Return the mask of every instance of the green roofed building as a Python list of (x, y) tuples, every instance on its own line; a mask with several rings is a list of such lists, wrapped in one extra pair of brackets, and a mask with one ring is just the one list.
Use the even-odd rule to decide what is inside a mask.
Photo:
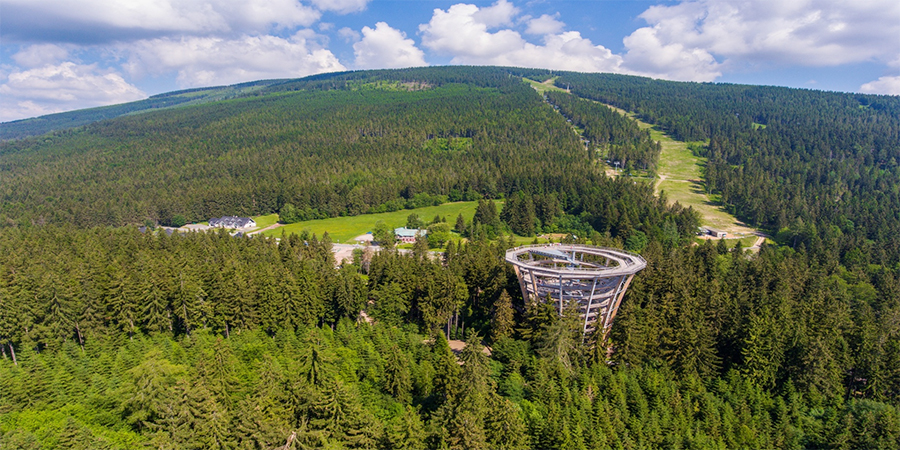
[(395, 235), (397, 240), (404, 243), (414, 243), (417, 236), (424, 236), (427, 234), (427, 230), (417, 229), (413, 229), (402, 227), (394, 229)]

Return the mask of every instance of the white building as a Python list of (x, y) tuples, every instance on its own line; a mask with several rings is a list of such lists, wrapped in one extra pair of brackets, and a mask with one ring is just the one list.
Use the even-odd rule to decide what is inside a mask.
[(256, 227), (256, 223), (253, 219), (246, 217), (228, 216), (224, 216), (220, 218), (211, 218), (209, 221), (209, 226), (232, 229), (244, 229)]

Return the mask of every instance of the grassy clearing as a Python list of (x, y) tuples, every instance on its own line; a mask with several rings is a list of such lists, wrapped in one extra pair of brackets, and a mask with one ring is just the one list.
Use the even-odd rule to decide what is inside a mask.
[(558, 87), (554, 85), (555, 77), (543, 83), (532, 80), (527, 78), (523, 78), (523, 80), (533, 87), (538, 93), (542, 94), (548, 91), (555, 91), (566, 92), (566, 90)]
[(456, 218), (460, 213), (468, 221), (472, 221), (478, 202), (454, 202), (437, 206), (375, 214), (333, 218), (300, 222), (261, 233), (268, 236), (280, 237), (283, 232), (287, 234), (300, 233), (305, 230), (320, 236), (327, 231), (334, 242), (347, 242), (356, 237), (372, 231), (376, 223), (381, 220), (391, 227), (400, 227), (405, 225), (409, 215), (415, 213), (426, 222), (430, 222), (436, 215), (444, 216), (451, 227), (455, 222)]
[[(757, 236), (747, 236), (739, 239), (729, 238), (723, 239), (728, 248), (733, 248), (739, 240), (741, 242), (741, 246), (745, 249), (752, 247), (756, 242), (758, 238)], [(699, 237), (695, 238), (695, 242), (702, 245), (706, 240)], [(718, 245), (719, 239), (710, 239), (714, 245)], [(763, 240), (767, 243), (771, 244), (775, 242), (767, 238)]]
[(685, 206), (691, 206), (701, 214), (701, 220), (704, 225), (723, 230), (733, 234), (752, 233), (754, 230), (736, 219), (706, 194), (701, 169), (706, 160), (696, 156), (690, 151), (687, 143), (675, 141), (657, 130), (651, 129), (651, 135), (654, 140), (660, 141), (662, 148), (658, 173), (660, 180), (657, 185), (657, 191), (666, 193), (669, 203), (678, 202)]
[[(706, 194), (702, 178), (702, 169), (706, 159), (695, 156), (688, 147), (689, 143), (676, 141), (651, 124), (639, 120), (634, 114), (612, 106), (606, 105), (612, 109), (634, 120), (641, 129), (648, 129), (653, 140), (659, 141), (662, 147), (658, 170), (657, 192), (664, 191), (670, 204), (678, 201), (682, 205), (692, 207), (701, 214), (701, 224), (735, 234), (749, 234), (756, 230), (747, 226), (725, 211), (715, 199)], [(525, 78), (523, 79), (541, 94), (549, 90), (566, 91), (554, 85), (554, 79), (541, 83)], [(615, 177), (621, 175), (610, 167), (605, 167), (608, 176)]]
[(276, 213), (267, 215), (254, 217), (253, 218), (257, 225), (256, 229), (260, 229), (276, 224), (278, 221), (278, 214)]
[(658, 172), (657, 192), (664, 191), (669, 203), (678, 202), (684, 206), (690, 206), (701, 214), (701, 224), (726, 231), (731, 234), (749, 234), (756, 230), (747, 226), (725, 211), (716, 200), (707, 195), (702, 177), (702, 169), (706, 159), (695, 156), (688, 147), (689, 143), (674, 140), (652, 125), (640, 120), (633, 115), (617, 108), (612, 108), (636, 121), (640, 128), (649, 130), (652, 139), (661, 142), (661, 151)]

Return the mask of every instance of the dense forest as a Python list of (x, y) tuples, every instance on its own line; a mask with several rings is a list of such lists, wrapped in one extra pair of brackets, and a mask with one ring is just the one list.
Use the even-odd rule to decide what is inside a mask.
[[(0, 144), (0, 444), (3, 448), (158, 449), (579, 449), (724, 448), (837, 449), (900, 448), (900, 224), (897, 98), (761, 87), (666, 82), (633, 77), (503, 68), (450, 67), (329, 74), (259, 85), (230, 99), (93, 122), (85, 126)], [(515, 275), (501, 257), (515, 242), (509, 231), (525, 236), (551, 231), (565, 234), (564, 240), (639, 251), (649, 265), (634, 278), (606, 343), (581, 335), (578, 319), (538, 304), (525, 305)], [(235, 237), (223, 232), (178, 234), (137, 230), (135, 222), (197, 220), (223, 214), (289, 213), (300, 219), (393, 210), (436, 201), (504, 198), (504, 205), (482, 200), (471, 223), (458, 219), (453, 227), (468, 238), (433, 254), (423, 238), (410, 251), (359, 249), (350, 262), (336, 266), (329, 236)], [(701, 142), (695, 149), (708, 158), (705, 186), (737, 215), (776, 234), (777, 242), (751, 254), (726, 241), (694, 243), (698, 214), (655, 195), (649, 182), (604, 176), (595, 147), (652, 172), (660, 150), (645, 132), (601, 103), (629, 110), (681, 139)], [(549, 93), (545, 102), (521, 77), (543, 80), (555, 75), (575, 94)], [(465, 349), (452, 351), (448, 339), (465, 340)], [(590, 152), (571, 129), (582, 128)]]
[(575, 125), (582, 128), (586, 147), (600, 151), (608, 160), (619, 162), (624, 169), (629, 172), (633, 169), (648, 170), (653, 177), (658, 164), (660, 145), (651, 139), (648, 131), (640, 129), (637, 124), (606, 106), (597, 102), (581, 99), (572, 95), (548, 90), (546, 94), (547, 100)]
[[(423, 250), (404, 255), (391, 251), (357, 255), (354, 263), (335, 268), (327, 237), (235, 238), (225, 234), (142, 234), (133, 229), (78, 229), (49, 226), (1, 234), (0, 340), (3, 344), (0, 413), (4, 441), (18, 448), (271, 448), (289, 443), (288, 448), (891, 448), (900, 440), (900, 300), (900, 281), (895, 271), (828, 273), (804, 253), (770, 247), (752, 259), (723, 245), (665, 247), (653, 240), (643, 254), (652, 263), (633, 285), (613, 330), (612, 365), (603, 346), (582, 345), (579, 321), (540, 307), (517, 308), (519, 286), (499, 255), (511, 243), (478, 239), (450, 248), (436, 261)], [(443, 336), (469, 338), (458, 365)], [(600, 236), (596, 244), (619, 246), (622, 242)], [(375, 320), (373, 324), (358, 320), (361, 307)], [(480, 350), (486, 341), (492, 348), (490, 359)]]
[(32, 118), (0, 123), (0, 140), (10, 140), (42, 135), (55, 131), (88, 125), (95, 122), (152, 110), (173, 108), (222, 100), (241, 96), (272, 84), (276, 80), (265, 80), (229, 86), (191, 89), (155, 95), (143, 100), (122, 104), (58, 113)]
[[(495, 69), (479, 69), (492, 76), (476, 77), (481, 83), (460, 84), (451, 69), (446, 77), (428, 76), (428, 84), (413, 85), (409, 91), (401, 84), (378, 85), (375, 76), (337, 86), (309, 81), (274, 86), (246, 98), (124, 117), (36, 138), (8, 142), (0, 145), (0, 216), (4, 224), (43, 222), (117, 226), (149, 219), (166, 224), (178, 215), (191, 222), (225, 214), (255, 215), (276, 212), (286, 203), (328, 218), (388, 209), (421, 193), (446, 196), (450, 200), (496, 198), (514, 189), (534, 192), (578, 190), (597, 184), (583, 164), (587, 156), (561, 116), (552, 112), (527, 85)], [(430, 140), (467, 137), (471, 145), (457, 149), (429, 145)]]

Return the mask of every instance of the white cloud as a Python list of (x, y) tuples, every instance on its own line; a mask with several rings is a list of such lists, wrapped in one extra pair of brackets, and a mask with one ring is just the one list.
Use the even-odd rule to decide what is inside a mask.
[(344, 14), (361, 11), (365, 9), (370, 0), (312, 0), (312, 3), (319, 9), (333, 11)]
[(157, 39), (139, 42), (129, 48), (131, 55), (126, 66), (133, 75), (158, 74), (177, 71), (177, 83), (183, 87), (221, 85), (270, 78), (300, 77), (317, 73), (345, 70), (345, 68), (329, 50), (319, 47), (312, 38), (310, 32), (301, 31), (289, 39), (272, 36), (245, 36), (235, 39), (227, 39), (211, 37), (190, 37), (179, 39)]
[(16, 70), (6, 76), (6, 80), (0, 86), (0, 95), (3, 99), (4, 106), (0, 111), (0, 121), (8, 121), (69, 110), (127, 102), (146, 98), (146, 94), (134, 86), (128, 83), (116, 72), (101, 70), (95, 65), (81, 65), (71, 62), (64, 62), (57, 65), (50, 65), (24, 70)]
[(61, 46), (50, 44), (35, 44), (27, 47), (17, 52), (11, 57), (20, 67), (31, 68), (43, 66), (57, 63), (69, 57), (69, 51)]
[(603, 46), (595, 45), (589, 40), (584, 38), (576, 31), (570, 31), (559, 34), (544, 36), (544, 46), (527, 43), (521, 48), (506, 54), (498, 55), (494, 58), (493, 64), (588, 72), (621, 72), (622, 59)]
[(454, 63), (489, 63), (492, 58), (524, 47), (525, 42), (517, 32), (507, 29), (502, 30), (492, 33), (488, 32), (488, 25), (474, 17), (480, 11), (477, 6), (469, 4), (457, 4), (451, 6), (447, 11), (435, 9), (430, 22), (419, 26), (422, 36), (422, 44), (437, 53), (454, 55)]
[(375, 29), (363, 27), (361, 40), (353, 45), (355, 56), (355, 65), (360, 68), (396, 68), (428, 65), (424, 59), (424, 52), (415, 46), (414, 41), (406, 38), (405, 34), (398, 30), (391, 27), (386, 22), (378, 22)]
[(652, 77), (683, 81), (712, 81), (721, 76), (720, 65), (713, 56), (703, 49), (695, 48), (688, 48), (679, 43), (667, 43), (660, 40), (658, 35), (648, 28), (641, 28), (625, 38), (624, 42), (628, 50), (623, 59), (629, 72)]
[(512, 21), (519, 11), (514, 5), (506, 0), (499, 0), (492, 5), (493, 6), (480, 8), (472, 16), (475, 21), (484, 25), (489, 28), (493, 28), (505, 25), (512, 25)]
[(874, 81), (864, 84), (860, 87), (860, 91), (864, 93), (875, 94), (900, 95), (900, 76), (883, 76)]
[(545, 14), (537, 18), (528, 19), (527, 28), (525, 32), (529, 34), (540, 35), (554, 34), (559, 32), (563, 29), (565, 25), (563, 22), (556, 20), (558, 13), (555, 17)]
[(636, 31), (624, 40), (629, 53), (624, 57), (626, 66), (637, 71), (670, 78), (694, 80), (709, 80), (719, 76), (721, 69), (745, 65), (787, 65), (830, 66), (868, 61), (892, 61), (900, 55), (896, 39), (885, 38), (900, 36), (900, 3), (893, 0), (848, 1), (836, 0), (747, 0), (740, 2), (728, 0), (698, 0), (683, 2), (674, 6), (657, 5), (649, 8), (640, 16), (650, 25)]
[(594, 72), (601, 71), (619, 71), (622, 59), (603, 46), (595, 45), (575, 31), (553, 34), (545, 34), (542, 46), (528, 42), (516, 31), (504, 28), (494, 32), (488, 31), (489, 24), (510, 23), (516, 11), (509, 10), (513, 5), (500, 1), (490, 8), (505, 8), (504, 22), (500, 21), (501, 15), (494, 10), (490, 16), (493, 20), (486, 23), (481, 9), (474, 5), (466, 4), (455, 4), (447, 10), (436, 9), (429, 23), (420, 25), (423, 45), (437, 53), (452, 55), (452, 64), (495, 64)]
[(273, 26), (281, 28), (310, 25), (321, 17), (321, 12), (295, 0), (219, 0), (212, 2), (205, 0), (86, 0), (70, 1), (48, 0), (4, 0), (4, 15), (13, 15), (16, 20), (4, 21), (4, 35), (22, 39), (45, 39), (47, 35), (55, 35), (58, 39), (73, 42), (93, 42), (128, 41), (183, 33), (192, 34), (218, 34), (264, 32)]

